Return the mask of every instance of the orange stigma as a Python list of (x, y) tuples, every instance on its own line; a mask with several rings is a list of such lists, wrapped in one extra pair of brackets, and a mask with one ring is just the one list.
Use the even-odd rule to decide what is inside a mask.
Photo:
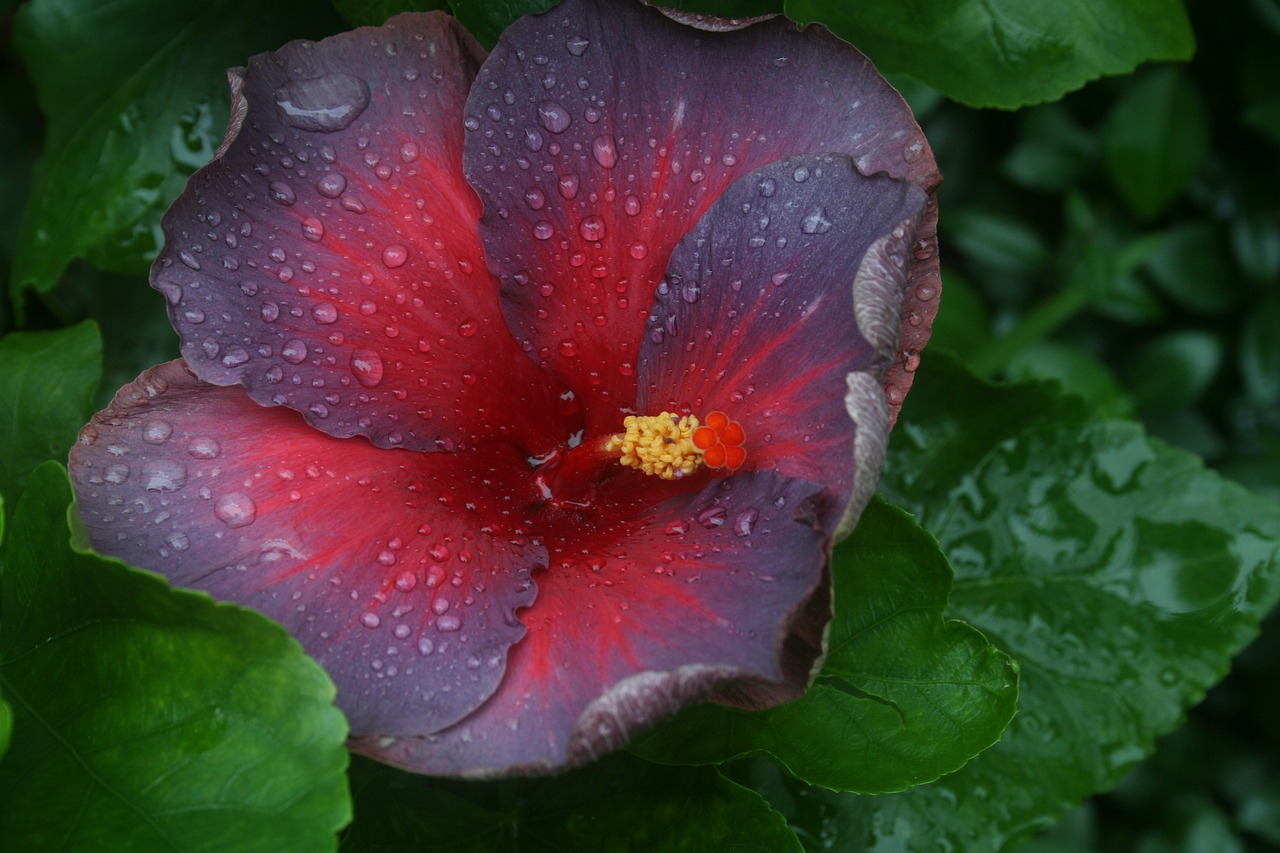
[(737, 470), (744, 462), (746, 457), (745, 442), (745, 432), (740, 423), (732, 420), (721, 411), (712, 411), (707, 416), (705, 423), (694, 430), (692, 441), (695, 448), (701, 452), (703, 460), (708, 466), (715, 468), (727, 468), (731, 471)]
[(740, 467), (745, 459), (745, 432), (740, 424), (731, 420), (722, 412), (714, 411), (709, 414), (705, 425), (694, 415), (680, 416), (667, 412), (654, 416), (629, 416), (624, 419), (625, 432), (611, 436), (604, 445), (607, 452), (620, 452), (619, 464), (671, 481), (689, 475), (704, 463), (713, 468), (727, 468), (732, 471)]

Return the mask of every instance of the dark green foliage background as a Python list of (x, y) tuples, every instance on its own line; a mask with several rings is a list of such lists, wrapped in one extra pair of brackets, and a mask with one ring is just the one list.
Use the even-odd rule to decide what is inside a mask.
[[(1280, 33), (1275, 0), (859, 0), (674, 0), (679, 8), (735, 17), (775, 13), (824, 23), (868, 53), (912, 102), (947, 179), (939, 193), (945, 291), (933, 339), (898, 426), (881, 494), (855, 535), (837, 549), (833, 654), (810, 695), (756, 716), (709, 706), (690, 709), (622, 754), (557, 779), (492, 783), (438, 782), (356, 759), (344, 775), (343, 728), (326, 679), (273, 624), (72, 547), (64, 459), (79, 427), (122, 384), (177, 350), (160, 298), (145, 284), (162, 211), (220, 141), (228, 110), (224, 69), (295, 38), (316, 38), (404, 11), (449, 8), (487, 45), (514, 16), (548, 7), (548, 0), (119, 0), (0, 0), (0, 362), (0, 524), (4, 532), (0, 672), (0, 848), (79, 849), (157, 840), (171, 849), (738, 850), (830, 849), (1265, 850), (1280, 844), (1279, 624), (1263, 620), (1280, 596)], [(270, 702), (217, 679), (228, 645), (255, 649), (254, 678), (273, 685)], [(157, 696), (181, 696), (189, 713), (165, 729), (146, 716)], [(183, 681), (182, 659), (200, 660), (204, 688)], [(148, 743), (116, 764), (108, 743)], [(273, 786), (234, 786), (247, 766)], [(221, 820), (199, 807), (223, 796)], [(103, 628), (104, 613), (129, 627)]]

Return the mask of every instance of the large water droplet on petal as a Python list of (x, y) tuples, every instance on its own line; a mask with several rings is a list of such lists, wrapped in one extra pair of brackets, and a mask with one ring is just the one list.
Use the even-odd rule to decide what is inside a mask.
[(607, 134), (594, 138), (592, 145), (592, 153), (595, 160), (604, 168), (612, 168), (617, 162), (618, 157), (615, 140), (612, 135)]
[(538, 105), (538, 117), (544, 128), (553, 133), (563, 133), (569, 126), (571, 122), (571, 116), (563, 106), (553, 101), (545, 101)]
[(379, 354), (371, 349), (361, 348), (353, 351), (351, 358), (351, 369), (358, 382), (365, 387), (375, 387), (382, 381), (384, 370), (384, 364)]
[(366, 81), (351, 75), (334, 73), (315, 78), (291, 81), (274, 92), (277, 109), (286, 122), (296, 128), (310, 131), (331, 132), (346, 129), (368, 106), (370, 94)]
[(223, 495), (215, 503), (214, 512), (215, 516), (229, 527), (234, 528), (244, 527), (255, 522), (257, 505), (250, 496), (242, 492), (232, 492)]
[(801, 230), (806, 234), (824, 234), (830, 231), (832, 227), (832, 222), (828, 216), (825, 208), (818, 207), (803, 218), (801, 225)]
[(143, 487), (147, 491), (171, 492), (179, 489), (187, 482), (187, 469), (181, 463), (168, 459), (155, 459), (147, 462), (143, 465), (141, 470), (143, 481)]

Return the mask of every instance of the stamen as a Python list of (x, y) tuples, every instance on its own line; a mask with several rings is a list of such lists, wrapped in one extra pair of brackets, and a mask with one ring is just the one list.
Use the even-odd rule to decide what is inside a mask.
[(699, 428), (699, 420), (692, 415), (683, 417), (664, 412), (657, 416), (629, 416), (624, 419), (625, 433), (612, 435), (606, 444), (606, 451), (621, 451), (620, 463), (624, 466), (637, 468), (648, 474), (671, 480), (694, 473), (700, 461), (700, 455), (692, 441), (693, 432)]
[(625, 432), (611, 436), (604, 445), (607, 452), (621, 451), (620, 464), (669, 480), (691, 475), (702, 462), (713, 468), (739, 469), (745, 460), (745, 432), (739, 423), (731, 420), (722, 412), (712, 411), (703, 425), (694, 415), (681, 417), (666, 411), (656, 416), (629, 416), (624, 419)]

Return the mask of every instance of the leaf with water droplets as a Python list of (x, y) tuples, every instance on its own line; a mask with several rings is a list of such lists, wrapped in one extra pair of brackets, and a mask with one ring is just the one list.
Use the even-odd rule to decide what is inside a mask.
[(344, 772), (346, 724), (333, 706), (334, 686), (281, 628), (249, 610), (213, 602), (205, 595), (172, 589), (157, 578), (71, 546), (65, 515), (71, 495), (65, 471), (52, 462), (37, 469), (19, 506), (5, 552), (4, 595), (6, 618), (0, 631), (0, 690), (12, 703), (15, 738), (0, 766), (0, 836), (14, 849), (243, 849), (247, 838), (260, 850), (316, 850), (334, 843), (334, 834), (351, 816)]
[(896, 791), (933, 780), (956, 769), (997, 740), (1015, 712), (1018, 678), (1010, 659), (964, 623), (942, 620), (953, 573), (932, 537), (899, 510), (877, 500), (869, 506), (852, 537), (836, 549), (832, 567), (836, 612), (828, 638), (828, 656), (814, 686), (801, 699), (771, 710), (751, 712), (706, 705), (687, 710), (671, 724), (633, 743), (631, 750), (648, 759), (678, 763), (717, 763), (754, 754), (767, 754), (796, 777), (827, 788), (872, 793)]
[(178, 194), (191, 172), (212, 156), (222, 138), (228, 106), (225, 91), (225, 68), (243, 63), (245, 57), (293, 38), (321, 35), (341, 25), (327, 1), (307, 0), (300, 4), (259, 4), (246, 0), (222, 0), (211, 13), (209, 4), (190, 0), (131, 0), (106, 4), (93, 0), (52, 0), (24, 5), (16, 19), (15, 44), (31, 73), (50, 126), (24, 218), (12, 279), (15, 295), (28, 288), (49, 291), (71, 259), (85, 256), (102, 269), (142, 273), (157, 251), (156, 227), (166, 206)]
[(906, 793), (844, 803), (862, 812), (885, 849), (934, 849), (941, 838), (968, 849), (995, 849), (1055, 820), (1065, 808), (1115, 784), (1227, 670), (1231, 657), (1256, 635), (1259, 619), (1280, 599), (1280, 507), (1203, 468), (1199, 459), (1147, 438), (1137, 424), (1096, 416), (1079, 398), (1061, 397), (1042, 385), (992, 387), (936, 355), (924, 365), (893, 441), (883, 486), (889, 498), (909, 508), (938, 538), (956, 571), (950, 611), (986, 633), (1023, 665), (1018, 713), (1001, 742), (953, 775)]
[(11, 333), (0, 340), (0, 454), (0, 493), (6, 500), (7, 512), (12, 513), (28, 476), (42, 461), (63, 459), (78, 430), (93, 410), (93, 397), (102, 373), (102, 341), (95, 323), (85, 322), (59, 331)]

